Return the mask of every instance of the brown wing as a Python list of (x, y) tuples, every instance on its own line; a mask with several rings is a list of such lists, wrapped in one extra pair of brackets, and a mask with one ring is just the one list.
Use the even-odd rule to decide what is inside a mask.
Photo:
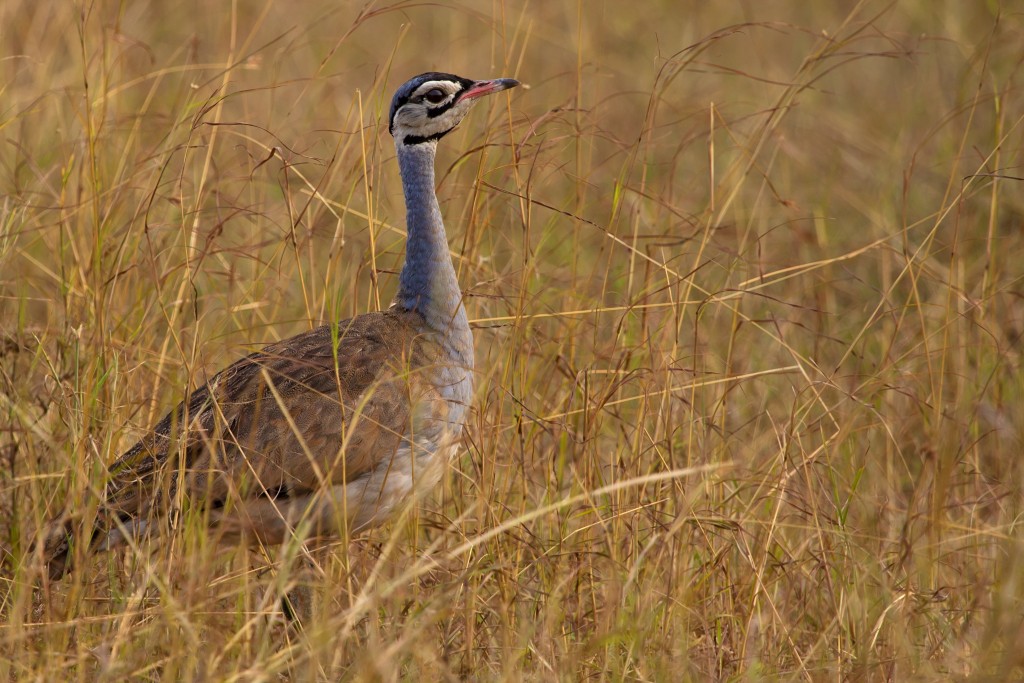
[[(391, 311), (362, 315), (333, 326), (324, 326), (269, 346), (234, 363), (191, 394), (111, 466), (111, 478), (98, 527), (110, 527), (115, 517), (123, 520), (165, 515), (182, 504), (220, 507), (248, 499), (298, 496), (327, 484), (345, 484), (372, 471), (395, 454), (417, 418), (417, 404), (434, 397), (434, 390), (416, 371), (435, 363), (435, 347), (417, 334), (415, 313)], [(50, 541), (51, 574), (63, 572), (68, 541), (55, 538)], [(443, 423), (443, 401), (428, 400), (430, 420)]]
[[(424, 364), (422, 344), (404, 316), (389, 312), (369, 314), (339, 323), (336, 334), (327, 325), (267, 347), (231, 365), (198, 390), (163, 419), (148, 436), (130, 449), (110, 468), (114, 476), (108, 496), (109, 507), (132, 515), (152, 505), (155, 480), (169, 475), (170, 492), (176, 491), (178, 476), (186, 475), (188, 493), (209, 496), (206, 502), (217, 506), (232, 491), (246, 497), (312, 490), (326, 482), (345, 483), (369, 471), (396, 450), (409, 427), (411, 405), (422, 388), (411, 370)], [(172, 462), (181, 451), (185, 462)], [(183, 438), (186, 442), (183, 450), (177, 445)]]

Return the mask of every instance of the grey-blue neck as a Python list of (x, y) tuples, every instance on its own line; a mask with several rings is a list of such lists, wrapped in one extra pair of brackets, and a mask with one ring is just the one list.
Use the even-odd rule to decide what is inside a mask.
[(407, 238), (405, 263), (401, 271), (395, 304), (401, 308), (419, 312), (431, 332), (438, 334), (440, 343), (454, 364), (464, 369), (465, 377), (451, 377), (459, 384), (466, 384), (455, 393), (461, 394), (470, 390), (469, 372), (473, 367), (473, 340), (451, 256), (444, 226), (434, 187), (434, 165), (436, 141), (406, 146), (396, 139), (396, 147), (402, 180), (407, 211)]

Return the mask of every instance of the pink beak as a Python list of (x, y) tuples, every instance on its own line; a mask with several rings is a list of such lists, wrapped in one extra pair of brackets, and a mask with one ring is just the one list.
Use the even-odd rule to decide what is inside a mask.
[(520, 82), (514, 79), (508, 78), (500, 78), (500, 79), (477, 81), (467, 90), (460, 95), (459, 101), (472, 99), (518, 86)]

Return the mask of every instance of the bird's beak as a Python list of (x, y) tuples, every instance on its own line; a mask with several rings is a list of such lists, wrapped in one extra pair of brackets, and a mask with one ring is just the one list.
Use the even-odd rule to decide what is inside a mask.
[(459, 101), (472, 99), (504, 90), (510, 89), (520, 85), (519, 81), (509, 78), (501, 78), (499, 79), (478, 81), (474, 82), (472, 86), (461, 94)]

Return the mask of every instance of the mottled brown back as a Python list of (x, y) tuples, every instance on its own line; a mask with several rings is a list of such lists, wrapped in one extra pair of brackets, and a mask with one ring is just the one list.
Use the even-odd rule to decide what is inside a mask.
[[(102, 541), (102, 535), (120, 520), (158, 518), (176, 512), (184, 505), (217, 509), (237, 507), (252, 499), (288, 500), (331, 486), (344, 485), (385, 467), (412, 435), (440, 438), (446, 422), (447, 407), (433, 386), (441, 355), (436, 341), (425, 331), (418, 313), (391, 309), (324, 326), (271, 345), (232, 364), (183, 401), (110, 467), (111, 477), (91, 544)], [(70, 522), (49, 537), (47, 555), (52, 575), (63, 574), (69, 548)]]

